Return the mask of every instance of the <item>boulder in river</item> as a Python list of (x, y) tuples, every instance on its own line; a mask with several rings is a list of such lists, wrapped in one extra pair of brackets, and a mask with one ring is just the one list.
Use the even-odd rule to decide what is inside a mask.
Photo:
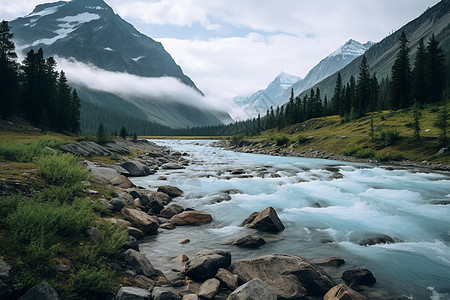
[(205, 250), (199, 252), (187, 262), (184, 268), (184, 273), (188, 276), (192, 278), (203, 280), (213, 278), (216, 274), (219, 268), (228, 268), (231, 263), (231, 253), (223, 250)]
[(129, 188), (133, 187), (134, 185), (126, 176), (122, 175), (119, 175), (114, 178), (110, 180), (110, 182), (113, 186), (117, 186), (117, 187), (126, 189)]
[(323, 298), (323, 300), (365, 300), (366, 298), (349, 287), (343, 284), (338, 284), (340, 285), (335, 286), (327, 292)]
[(345, 263), (344, 259), (336, 257), (327, 257), (329, 258), (317, 259), (311, 261), (311, 262), (319, 266), (324, 267), (337, 267), (341, 265), (345, 264)]
[(278, 216), (274, 208), (270, 206), (259, 212), (255, 212), (250, 215), (245, 221), (244, 219), (243, 225), (247, 226), (247, 227), (264, 231), (273, 232), (278, 232), (284, 230), (284, 226)]
[(233, 242), (233, 245), (243, 248), (258, 248), (267, 243), (265, 241), (263, 238), (255, 236), (249, 235), (238, 239)]
[(364, 246), (374, 245), (379, 244), (388, 244), (395, 243), (395, 240), (389, 236), (387, 235), (374, 235), (376, 236), (371, 236), (364, 239), (359, 242), (359, 245)]
[(173, 216), (170, 220), (171, 223), (178, 226), (179, 225), (200, 225), (210, 223), (212, 220), (212, 216), (209, 214), (205, 212), (198, 211), (192, 210), (188, 210)]
[(131, 162), (126, 162), (119, 165), (129, 172), (130, 176), (134, 177), (141, 176), (145, 176), (155, 173), (147, 167), (147, 166), (142, 163), (138, 161), (129, 161)]
[(238, 276), (223, 268), (219, 268), (215, 276), (220, 282), (222, 286), (230, 290), (235, 290), (238, 286), (238, 280), (239, 280)]
[(353, 269), (351, 270), (347, 270), (343, 272), (342, 279), (347, 283), (350, 285), (356, 284), (357, 285), (364, 285), (368, 286), (372, 285), (376, 283), (376, 280), (371, 271), (367, 269)]
[(260, 279), (256, 278), (242, 285), (233, 292), (229, 296), (226, 300), (258, 300), (262, 299), (267, 300), (276, 300), (277, 298), (276, 294), (272, 290), (268, 283)]
[(149, 234), (153, 234), (157, 233), (159, 226), (158, 220), (154, 217), (153, 217), (142, 211), (136, 209), (124, 208), (121, 210), (121, 214), (136, 227), (142, 230), (144, 233)]
[(197, 292), (197, 295), (201, 298), (209, 299), (213, 299), (215, 297), (219, 290), (220, 285), (220, 281), (215, 278), (211, 278), (207, 280), (202, 284)]
[(230, 266), (230, 271), (239, 276), (242, 281), (247, 282), (255, 278), (259, 278), (267, 282), (279, 298), (288, 299), (296, 299), (308, 296), (322, 296), (332, 288), (335, 284), (333, 280), (319, 267), (304, 258), (295, 255), (279, 254), (273, 254), (251, 259), (245, 259), (236, 261)]
[(166, 288), (160, 287), (155, 287), (152, 292), (152, 296), (153, 300), (173, 300), (177, 299), (173, 291), (170, 290)]
[(160, 192), (164, 193), (173, 198), (181, 196), (183, 193), (183, 191), (176, 187), (168, 185), (158, 187), (157, 193), (158, 192)]
[(171, 170), (183, 169), (186, 168), (182, 165), (175, 163), (166, 163), (161, 166), (162, 169)]
[(185, 209), (181, 206), (177, 204), (171, 204), (163, 209), (160, 213), (160, 216), (165, 218), (169, 218), (169, 219), (178, 214), (183, 212), (184, 210)]

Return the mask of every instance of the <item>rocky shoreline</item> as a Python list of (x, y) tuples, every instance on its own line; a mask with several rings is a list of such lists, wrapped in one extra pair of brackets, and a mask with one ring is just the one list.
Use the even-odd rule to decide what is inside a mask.
[[(124, 228), (127, 233), (127, 241), (124, 245), (120, 263), (112, 263), (111, 267), (124, 274), (121, 287), (115, 296), (116, 300), (143, 299), (165, 300), (170, 299), (227, 299), (231, 300), (260, 299), (364, 299), (386, 299), (385, 295), (378, 297), (379, 292), (373, 286), (377, 280), (368, 269), (352, 269), (344, 271), (345, 262), (342, 258), (332, 257), (311, 261), (299, 256), (283, 254), (272, 254), (250, 259), (244, 259), (233, 261), (230, 252), (218, 249), (201, 251), (189, 258), (185, 254), (175, 258), (180, 267), (175, 278), (169, 279), (159, 270), (154, 267), (149, 259), (139, 251), (139, 243), (146, 237), (159, 234), (169, 230), (175, 230), (179, 226), (199, 226), (212, 222), (215, 216), (204, 212), (181, 206), (171, 201), (178, 197), (183, 197), (183, 191), (176, 187), (161, 184), (155, 192), (135, 185), (128, 178), (153, 174), (159, 169), (184, 169), (189, 163), (188, 154), (173, 151), (144, 140), (133, 141), (120, 140), (103, 146), (90, 142), (65, 145), (63, 151), (86, 157), (94, 155), (106, 155), (116, 162), (111, 164), (85, 160), (84, 164), (91, 174), (91, 183), (113, 187), (119, 191), (117, 197), (110, 199), (99, 199), (110, 210), (108, 220)], [(262, 232), (274, 233), (284, 231), (284, 226), (271, 206), (261, 211), (252, 213), (241, 224)], [(21, 299), (60, 299), (56, 291), (48, 284), (42, 283), (27, 292)], [(235, 240), (233, 246), (251, 249), (255, 249), (265, 244), (265, 240), (255, 234)], [(3, 282), (9, 282), (11, 278), (11, 268), (0, 260), (0, 296)], [(90, 228), (85, 232), (96, 244), (103, 241), (101, 230), (96, 228)], [(368, 243), (390, 243), (390, 237), (377, 237)], [(86, 182), (86, 193), (96, 194), (90, 182)], [(247, 145), (232, 149), (244, 151)], [(275, 154), (286, 155), (283, 149)], [(162, 183), (168, 178), (160, 177)], [(266, 152), (255, 147), (255, 151)], [(58, 265), (62, 270), (65, 265)]]
[(450, 164), (435, 163), (426, 161), (418, 162), (408, 160), (394, 161), (381, 162), (375, 159), (366, 159), (338, 154), (328, 153), (313, 149), (310, 149), (306, 151), (298, 152), (294, 152), (293, 145), (287, 146), (276, 146), (274, 142), (269, 141), (245, 140), (245, 139), (238, 142), (239, 143), (234, 143), (230, 140), (221, 140), (214, 143), (214, 146), (221, 147), (228, 150), (245, 153), (262, 154), (275, 156), (298, 157), (325, 159), (354, 162), (401, 166), (423, 168), (434, 171), (450, 171)]

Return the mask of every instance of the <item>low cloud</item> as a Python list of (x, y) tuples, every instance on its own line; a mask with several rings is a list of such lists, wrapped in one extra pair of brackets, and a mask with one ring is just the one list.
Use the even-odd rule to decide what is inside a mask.
[(230, 112), (234, 109), (229, 102), (222, 101), (218, 98), (207, 96), (203, 96), (197, 91), (181, 82), (178, 78), (170, 77), (161, 77), (157, 78), (143, 77), (126, 73), (108, 71), (97, 67), (91, 64), (87, 64), (79, 62), (72, 58), (70, 59), (55, 56), (59, 69), (64, 71), (69, 81), (77, 85), (88, 87), (91, 89), (115, 94), (126, 99), (132, 98), (149, 99), (149, 101), (156, 98), (185, 104), (205, 109)]

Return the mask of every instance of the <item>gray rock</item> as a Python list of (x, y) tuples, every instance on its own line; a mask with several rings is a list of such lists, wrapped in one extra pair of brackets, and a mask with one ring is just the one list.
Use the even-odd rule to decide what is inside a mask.
[(379, 244), (386, 244), (395, 243), (395, 240), (389, 236), (385, 235), (377, 235), (369, 237), (368, 237), (364, 239), (359, 242), (359, 245), (364, 246)]
[(226, 300), (262, 300), (260, 299), (269, 300), (276, 300), (277, 297), (268, 284), (260, 279), (256, 278), (237, 288), (233, 293), (232, 292)]
[(156, 200), (164, 205), (166, 205), (173, 201), (172, 200), (170, 196), (164, 193), (160, 192), (153, 192), (155, 193), (151, 193), (149, 197), (151, 201), (152, 200)]
[(0, 280), (4, 280), (6, 281), (10, 279), (11, 273), (11, 268), (7, 263), (0, 259)]
[(105, 185), (109, 184), (112, 179), (116, 178), (119, 174), (115, 169), (108, 168), (104, 167), (88, 166), (87, 169), (90, 172), (92, 176), (92, 180), (96, 183), (103, 185)]
[(123, 247), (123, 248), (129, 250), (127, 249), (132, 249), (138, 251), (139, 251), (139, 245), (136, 238), (132, 236), (129, 235), (127, 238), (127, 240)]
[(128, 205), (133, 205), (134, 198), (127, 192), (120, 192), (118, 198), (124, 200), (127, 206)]
[(115, 211), (121, 211), (122, 209), (126, 204), (125, 200), (124, 200), (120, 198), (114, 198), (109, 201), (109, 202), (113, 207)]
[(157, 233), (159, 226), (158, 220), (154, 217), (151, 216), (146, 213), (139, 210), (126, 208), (121, 209), (121, 213), (124, 217), (126, 219), (131, 222), (134, 226), (140, 229), (146, 234), (153, 234)]
[(238, 239), (233, 242), (233, 245), (244, 248), (258, 248), (266, 243), (264, 239), (260, 237), (249, 235)]
[(157, 191), (160, 192), (164, 193), (173, 198), (181, 196), (183, 193), (183, 191), (176, 187), (168, 185), (164, 185), (166, 186), (160, 186)]
[(134, 286), (148, 290), (150, 290), (154, 287), (155, 281), (145, 276), (141, 275), (137, 275), (131, 279), (132, 285)]
[(327, 257), (329, 258), (318, 259), (310, 261), (316, 265), (323, 267), (337, 267), (341, 265), (345, 264), (345, 263), (344, 259), (336, 257)]
[(176, 299), (175, 294), (171, 291), (165, 288), (159, 287), (155, 287), (152, 292), (152, 294), (153, 300), (174, 300)]
[(102, 165), (105, 167), (114, 169), (120, 174), (125, 176), (129, 176), (130, 174), (127, 170), (119, 165), (113, 164), (115, 165)]
[(351, 270), (347, 270), (343, 272), (342, 279), (347, 283), (350, 285), (364, 285), (368, 286), (372, 285), (376, 283), (376, 280), (371, 271), (367, 269), (353, 269)]
[(187, 262), (184, 268), (184, 273), (188, 276), (192, 278), (203, 280), (213, 278), (219, 269), (220, 268), (228, 268), (231, 263), (231, 253), (223, 250), (206, 250), (199, 252)]
[(230, 290), (235, 290), (238, 286), (238, 276), (223, 268), (219, 268), (219, 269), (215, 276), (221, 283), (222, 286)]
[(150, 294), (147, 290), (135, 287), (121, 287), (116, 295), (115, 300), (148, 300), (152, 299)]
[(212, 220), (212, 216), (209, 214), (205, 212), (190, 210), (186, 210), (174, 216), (170, 219), (170, 222), (175, 225), (200, 225), (210, 223)]
[(295, 255), (279, 254), (272, 254), (253, 259), (245, 259), (234, 262), (230, 267), (230, 271), (239, 276), (240, 280), (247, 282), (255, 278), (259, 278), (267, 282), (278, 297), (286, 299), (296, 299), (306, 296), (322, 296), (335, 285), (334, 281), (319, 267), (304, 258)]
[(243, 222), (248, 222), (243, 224), (247, 226), (247, 227), (264, 231), (274, 232), (278, 232), (284, 230), (284, 226), (278, 216), (274, 208), (272, 207), (268, 207), (257, 214), (253, 213)]
[(177, 204), (172, 204), (167, 207), (165, 207), (162, 211), (161, 209), (160, 216), (162, 217), (170, 219), (171, 218), (175, 215), (183, 212), (184, 210), (185, 209), (181, 206)]
[(339, 284), (328, 291), (323, 298), (323, 300), (365, 300), (366, 298), (349, 287), (343, 284)]
[(154, 173), (145, 165), (140, 162), (136, 161), (129, 161), (131, 162), (126, 162), (121, 164), (120, 166), (127, 170), (130, 174), (130, 176), (146, 176)]
[(161, 166), (162, 169), (174, 170), (179, 169), (184, 169), (185, 167), (179, 164), (175, 163), (166, 163)]
[(8, 286), (1, 280), (0, 281), (0, 299), (7, 299), (7, 296), (9, 292)]
[(126, 176), (122, 175), (119, 175), (117, 176), (111, 180), (110, 181), (111, 184), (120, 188), (124, 188), (124, 189), (133, 187), (134, 185)]
[(157, 272), (151, 263), (144, 254), (141, 253), (132, 249), (129, 249), (122, 254), (122, 258), (124, 259), (125, 263), (134, 269), (138, 275), (143, 275), (147, 277), (151, 277), (157, 275)]
[(213, 299), (215, 297), (219, 290), (220, 285), (220, 281), (218, 279), (212, 278), (207, 280), (202, 284), (197, 292), (197, 295), (201, 298), (209, 299)]
[(56, 290), (47, 283), (43, 282), (33, 287), (29, 290), (21, 297), (20, 296), (19, 300), (37, 300), (35, 299), (44, 300), (57, 300), (61, 299)]
[(199, 300), (200, 298), (195, 294), (186, 294), (188, 295), (184, 295), (182, 299), (183, 300)]
[(142, 239), (145, 236), (143, 232), (140, 230), (134, 227), (129, 227), (127, 228), (128, 232), (129, 235), (134, 237), (138, 240)]
[(95, 227), (91, 227), (86, 230), (86, 233), (92, 241), (96, 244), (101, 244), (104, 240), (105, 239), (103, 234), (102, 233), (99, 229)]

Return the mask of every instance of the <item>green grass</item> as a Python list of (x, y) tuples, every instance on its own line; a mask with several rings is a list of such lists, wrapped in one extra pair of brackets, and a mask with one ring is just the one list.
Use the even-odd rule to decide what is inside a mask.
[[(102, 214), (106, 214), (106, 209), (102, 203), (91, 199), (83, 192), (85, 186), (80, 182), (88, 179), (88, 173), (83, 166), (79, 164), (80, 159), (72, 155), (53, 151), (45, 148), (57, 149), (66, 141), (58, 136), (44, 136), (37, 134), (33, 139), (30, 135), (23, 139), (2, 138), (0, 133), (0, 162), (1, 166), (0, 179), (33, 186), (30, 192), (25, 196), (14, 194), (10, 197), (0, 198), (0, 252), (6, 261), (14, 270), (13, 285), (15, 293), (13, 297), (18, 297), (31, 287), (43, 281), (50, 283), (64, 299), (98, 299), (111, 298), (119, 287), (122, 275), (110, 267), (111, 261), (118, 260), (121, 249), (126, 240), (126, 232), (122, 228), (100, 218)], [(98, 227), (106, 239), (100, 244), (93, 243), (84, 232), (90, 227)], [(54, 269), (57, 260), (67, 260), (71, 267), (69, 273), (58, 273)], [(99, 196), (106, 197), (118, 196), (114, 190), (105, 189)], [(38, 185), (24, 177), (26, 173), (39, 181)]]
[[(338, 115), (308, 120), (304, 123), (291, 125), (280, 130), (272, 129), (264, 132), (253, 138), (257, 140), (270, 140), (274, 141), (281, 136), (288, 138), (295, 151), (300, 152), (312, 149), (335, 154), (343, 154), (357, 157), (378, 159), (384, 161), (406, 159), (414, 161), (429, 161), (450, 164), (450, 156), (446, 154), (439, 156), (435, 155), (443, 146), (439, 130), (433, 126), (439, 111), (439, 107), (428, 107), (422, 111), (420, 139), (414, 140), (414, 130), (410, 125), (413, 120), (413, 110), (387, 111), (371, 113), (359, 119), (343, 123)], [(370, 122), (372, 115), (374, 120), (374, 138), (370, 137)]]

